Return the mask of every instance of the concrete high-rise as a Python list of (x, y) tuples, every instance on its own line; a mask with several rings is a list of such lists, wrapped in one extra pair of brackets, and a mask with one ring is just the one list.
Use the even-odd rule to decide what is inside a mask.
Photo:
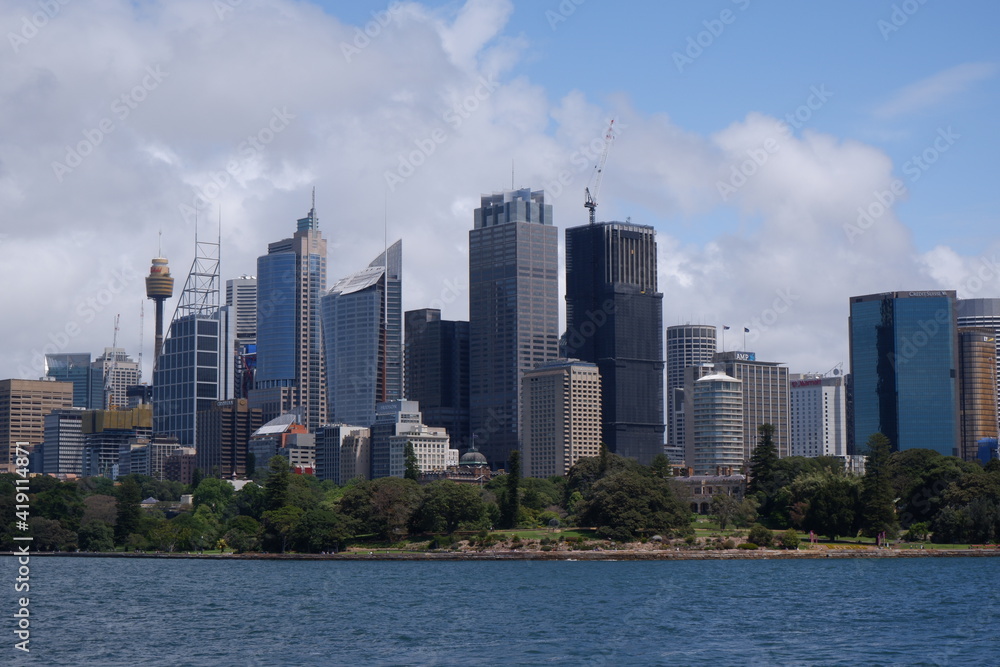
[(790, 416), (791, 455), (807, 457), (828, 456), (846, 456), (847, 449), (846, 395), (843, 375), (801, 374), (791, 374), (790, 379), (789, 401)]
[[(9, 379), (0, 381), (0, 472), (14, 462), (16, 445), (26, 442), (25, 449), (32, 450), (44, 442), (44, 417), (54, 410), (72, 407), (74, 392), (73, 383), (48, 380), (33, 380)], [(8, 467), (7, 471), (12, 471), (12, 467)]]
[(403, 396), (403, 374), (401, 291), (402, 241), (397, 241), (367, 267), (336, 282), (321, 300), (324, 353), (327, 381), (328, 413), (332, 422), (369, 426), (374, 423), (376, 405), (387, 400), (400, 400)]
[(686, 324), (668, 327), (666, 335), (667, 413), (667, 444), (676, 450), (685, 448), (685, 406), (684, 385), (685, 369), (707, 363), (711, 363), (717, 348), (717, 331), (715, 326)]
[(96, 393), (96, 384), (101, 386), (102, 402), (98, 405), (94, 405), (92, 409), (114, 409), (126, 407), (128, 401), (126, 394), (128, 388), (138, 384), (141, 372), (139, 363), (128, 357), (123, 348), (104, 348), (104, 353), (92, 362), (91, 380), (93, 384), (92, 392)]
[(960, 435), (959, 455), (966, 461), (974, 461), (978, 458), (979, 442), (983, 439), (998, 438), (996, 397), (997, 373), (995, 329), (983, 327), (958, 327), (959, 374), (959, 401)]
[(558, 231), (553, 225), (551, 205), (545, 203), (545, 192), (520, 189), (481, 196), (481, 207), (475, 210), (474, 227), (469, 233), (470, 343), (470, 419), (476, 445), (494, 467), (505, 467), (509, 452), (519, 448), (519, 414), (521, 377), (523, 372), (558, 356)]
[[(250, 409), (246, 399), (233, 399), (215, 402), (208, 410), (200, 411), (197, 416), (198, 424), (198, 443), (196, 449), (196, 466), (205, 474), (225, 479), (246, 477), (247, 471), (247, 461), (248, 443), (251, 437), (263, 425), (260, 409)], [(267, 462), (261, 462), (262, 467)]]
[(80, 407), (55, 409), (44, 417), (44, 441), (42, 445), (43, 460), (42, 465), (42, 473), (49, 475), (82, 475), (82, 465), (84, 438), (82, 431), (82, 419), (85, 409)]
[(256, 363), (257, 311), (257, 277), (244, 275), (238, 278), (226, 281), (226, 305), (231, 309), (235, 325), (234, 360), (234, 398), (247, 398), (254, 387)]
[(522, 381), (521, 429), (523, 475), (533, 477), (564, 476), (580, 458), (599, 456), (601, 440), (601, 380), (597, 364), (573, 359), (557, 359), (525, 372)]
[(958, 385), (958, 348), (954, 290), (891, 292), (851, 297), (849, 322), (851, 371), (853, 386), (854, 428), (855, 454), (865, 454), (866, 440), (879, 431), (887, 437), (893, 450), (932, 449), (946, 456), (957, 455), (959, 443)]
[(778, 362), (757, 361), (755, 352), (732, 351), (716, 353), (714, 360), (715, 369), (740, 380), (742, 384), (744, 431), (744, 458), (748, 462), (756, 446), (759, 425), (770, 424), (774, 427), (773, 439), (779, 458), (790, 456), (789, 403), (789, 384), (787, 367)]
[(450, 466), (457, 466), (459, 461), (458, 450), (451, 448), (448, 433), (442, 428), (429, 427), (422, 423), (419, 405), (416, 401), (397, 400), (378, 404), (376, 412), (376, 419), (370, 430), (371, 464), (371, 478), (391, 477), (403, 477), (405, 473), (405, 452), (407, 444), (412, 445), (420, 472), (444, 471)]
[[(288, 405), (301, 413), (303, 422), (311, 430), (326, 422), (327, 407), (325, 374), (320, 317), (320, 300), (326, 288), (327, 246), (320, 229), (314, 205), (306, 217), (298, 220), (294, 236), (268, 244), (268, 254), (257, 258), (257, 366), (254, 389), (250, 397), (251, 407), (263, 407), (264, 403), (279, 404), (283, 411)], [(265, 419), (271, 416), (265, 409)]]
[(445, 428), (449, 434), (452, 446), (461, 450), (468, 449), (470, 430), (469, 407), (469, 322), (441, 320), (440, 310), (426, 308), (405, 312), (405, 382), (407, 399), (420, 403), (424, 423), (429, 426)]
[(720, 372), (710, 372), (693, 381), (690, 399), (691, 409), (690, 416), (689, 453), (686, 457), (688, 467), (692, 468), (695, 475), (729, 475), (746, 465), (743, 384), (739, 379)]
[(665, 432), (663, 391), (664, 371), (662, 313), (663, 294), (658, 292), (655, 229), (649, 226), (618, 222), (605, 222), (566, 229), (566, 356), (598, 364), (602, 386), (602, 438), (609, 450), (647, 464), (663, 450)]

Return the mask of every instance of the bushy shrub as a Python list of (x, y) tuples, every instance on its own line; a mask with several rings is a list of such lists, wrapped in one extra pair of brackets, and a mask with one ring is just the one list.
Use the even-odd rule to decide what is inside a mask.
[(758, 545), (752, 543), (746, 542), (748, 543), (742, 543), (738, 544), (736, 548), (746, 550), (754, 550), (758, 549)]
[(790, 528), (780, 535), (779, 540), (782, 546), (787, 549), (797, 549), (800, 543), (800, 538), (797, 532), (794, 529)]
[(722, 549), (731, 549), (736, 548), (736, 543), (731, 539), (727, 539), (722, 542)]
[(754, 524), (754, 526), (750, 529), (748, 537), (748, 542), (766, 548), (770, 547), (772, 545), (774, 537), (772, 531), (760, 524)]

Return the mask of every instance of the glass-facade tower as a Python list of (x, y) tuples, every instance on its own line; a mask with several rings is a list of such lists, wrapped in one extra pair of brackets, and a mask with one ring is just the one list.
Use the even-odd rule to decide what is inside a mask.
[(865, 443), (872, 434), (880, 432), (888, 438), (894, 451), (923, 448), (934, 450), (946, 456), (957, 455), (959, 434), (957, 373), (959, 368), (955, 306), (956, 292), (952, 291), (893, 292), (851, 297), (849, 323), (851, 370), (853, 382), (855, 454), (865, 454)]
[(494, 467), (505, 466), (509, 452), (519, 448), (519, 412), (521, 376), (523, 372), (558, 356), (558, 231), (553, 225), (551, 205), (545, 203), (544, 192), (519, 189), (481, 196), (481, 207), (475, 210), (474, 227), (469, 233), (470, 315), (470, 419), (476, 446)]
[(662, 453), (664, 442), (664, 374), (662, 308), (663, 294), (657, 291), (657, 271), (655, 230), (649, 226), (618, 222), (605, 222), (566, 229), (566, 309), (567, 327), (565, 339), (568, 357), (596, 363), (600, 371), (602, 402), (602, 439), (610, 451), (648, 464), (656, 454)]
[(382, 402), (399, 400), (403, 397), (401, 295), (402, 244), (398, 241), (367, 267), (336, 282), (322, 299), (321, 306), (329, 403), (328, 412), (331, 422), (371, 426), (375, 420), (376, 405)]
[(711, 363), (717, 348), (717, 331), (715, 326), (686, 324), (668, 327), (666, 333), (667, 417), (667, 444), (676, 449), (685, 447), (686, 416), (684, 411), (685, 401), (684, 391), (685, 381), (685, 369), (702, 364)]
[(268, 254), (257, 258), (257, 336), (255, 390), (270, 390), (285, 391), (291, 395), (295, 408), (301, 412), (303, 423), (311, 430), (325, 422), (327, 406), (320, 315), (320, 299), (326, 287), (327, 247), (313, 206), (306, 218), (298, 219), (297, 230), (292, 237), (268, 244)]

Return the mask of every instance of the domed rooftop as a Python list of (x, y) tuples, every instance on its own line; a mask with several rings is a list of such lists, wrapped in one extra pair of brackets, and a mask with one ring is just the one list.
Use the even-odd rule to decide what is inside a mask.
[(460, 457), (460, 465), (465, 466), (485, 466), (489, 464), (486, 457), (473, 446), (465, 453)]

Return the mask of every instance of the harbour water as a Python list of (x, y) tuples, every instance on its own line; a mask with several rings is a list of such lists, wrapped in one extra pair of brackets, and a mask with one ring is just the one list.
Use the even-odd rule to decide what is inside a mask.
[(1, 557), (0, 568), (10, 585), (4, 584), (5, 645), (0, 650), (0, 664), (53, 665), (472, 665), (502, 664), (825, 665), (986, 665), (1000, 662), (1000, 558), (864, 559), (781, 561), (533, 562), (455, 562), (231, 561), (32, 557), (30, 585), (30, 655), (14, 649), (12, 613), (15, 607), (16, 558)]

